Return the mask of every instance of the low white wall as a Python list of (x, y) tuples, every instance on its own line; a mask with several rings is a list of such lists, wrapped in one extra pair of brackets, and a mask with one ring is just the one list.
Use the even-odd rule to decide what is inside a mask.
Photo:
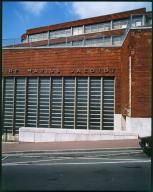
[(145, 137), (146, 136), (150, 136), (151, 134), (151, 118), (138, 118), (130, 117), (126, 117), (126, 131), (127, 131), (139, 134), (139, 136)]
[(38, 142), (63, 141), (76, 141), (103, 140), (125, 139), (137, 139), (137, 134), (128, 132), (126, 131), (116, 131), (94, 130), (90, 130), (68, 129), (64, 129), (44, 128), (37, 128), (23, 127), (19, 129), (19, 141), (22, 142)]
[(120, 114), (114, 114), (114, 131), (121, 131), (122, 129), (122, 123), (121, 118), (122, 120), (122, 115)]
[(4, 133), (2, 136), (2, 141), (6, 142), (4, 141), (8, 141), (12, 142), (10, 141), (14, 142), (19, 141), (19, 135), (17, 134), (13, 136), (11, 133), (6, 133), (8, 134)]

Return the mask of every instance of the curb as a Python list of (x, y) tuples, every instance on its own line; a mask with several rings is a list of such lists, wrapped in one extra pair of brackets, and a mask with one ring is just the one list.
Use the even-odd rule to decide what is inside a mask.
[(35, 150), (19, 151), (14, 151), (6, 152), (2, 152), (2, 154), (18, 154), (22, 153), (20, 154), (25, 153), (25, 154), (28, 153), (53, 153), (58, 152), (56, 153), (63, 152), (87, 152), (98, 151), (96, 152), (101, 151), (114, 151), (119, 150), (117, 151), (128, 150), (140, 150), (140, 151), (142, 150), (141, 147), (123, 147), (121, 148), (103, 148), (87, 149), (65, 149), (59, 150), (61, 149), (57, 150)]

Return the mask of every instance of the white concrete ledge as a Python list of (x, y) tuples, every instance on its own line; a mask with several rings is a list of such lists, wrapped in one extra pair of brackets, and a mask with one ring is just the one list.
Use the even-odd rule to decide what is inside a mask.
[(138, 137), (139, 136), (135, 133), (133, 133), (125, 131), (121, 131), (101, 130), (92, 130), (68, 129), (64, 129), (44, 128), (35, 128), (25, 127), (21, 127), (19, 130), (19, 141), (22, 142), (44, 142), (71, 141), (81, 141), (108, 140), (113, 140), (118, 139), (116, 140), (123, 139), (137, 139)]
[(151, 118), (139, 118), (131, 117), (127, 117), (126, 120), (126, 130), (130, 132), (134, 132), (138, 134), (141, 137), (151, 136)]

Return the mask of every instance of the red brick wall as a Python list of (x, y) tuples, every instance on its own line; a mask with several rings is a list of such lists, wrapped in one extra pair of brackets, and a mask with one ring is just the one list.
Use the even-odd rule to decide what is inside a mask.
[[(30, 49), (7, 49), (3, 50), (3, 71), (4, 71), (3, 75), (6, 76), (14, 75), (17, 76), (48, 76), (52, 75), (69, 76), (90, 76), (88, 75), (95, 76), (115, 76), (120, 73), (120, 48), (34, 48)], [(60, 69), (60, 74), (54, 73), (48, 74), (47, 72), (41, 73), (37, 72), (33, 73), (28, 73), (28, 68), (51, 69)], [(16, 73), (14, 72), (10, 73), (9, 70), (11, 68), (20, 70)], [(72, 69), (81, 69), (76, 73), (72, 73)], [(110, 70), (115, 68), (115, 71), (107, 72), (107, 66)], [(103, 72), (102, 70), (105, 66), (105, 71)], [(88, 69), (95, 69), (95, 71), (90, 70)], [(98, 70), (101, 68), (101, 71)], [(82, 71), (85, 70), (85, 72)]]
[(130, 49), (129, 51), (130, 43), (130, 37), (129, 39), (130, 34), (129, 34), (124, 42), (122, 46), (121, 53), (121, 83), (120, 81), (121, 87), (121, 113), (124, 115), (128, 115), (129, 101), (129, 71), (128, 73), (129, 67), (129, 63)]
[(128, 114), (129, 102), (129, 76), (128, 72), (129, 62), (129, 56), (131, 56), (131, 111), (131, 116), (134, 117), (151, 117), (151, 87), (152, 77), (151, 72), (152, 74), (151, 49), (151, 36), (152, 34), (150, 29), (145, 29), (141, 30), (131, 30), (126, 39), (123, 45), (121, 52), (121, 105), (122, 105), (121, 109), (121, 113), (126, 115), (130, 115)]
[(143, 30), (131, 31), (130, 43), (132, 51), (131, 55), (132, 59), (132, 94), (131, 98), (132, 102), (132, 116), (137, 117), (150, 117), (151, 115), (151, 92), (152, 72), (152, 46), (151, 48), (152, 40), (152, 35), (151, 31), (146, 29), (147, 30)]

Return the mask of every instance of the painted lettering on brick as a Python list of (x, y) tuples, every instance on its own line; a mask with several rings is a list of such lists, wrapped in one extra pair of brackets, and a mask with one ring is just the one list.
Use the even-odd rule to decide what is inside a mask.
[(82, 74), (87, 73), (92, 74), (90, 73), (94, 74), (93, 73), (97, 74), (106, 73), (114, 73), (115, 72), (115, 68), (105, 67), (101, 68), (73, 68), (71, 71), (71, 73), (76, 74), (81, 73)]
[(60, 72), (61, 71), (57, 68), (41, 69), (37, 68), (30, 68), (26, 71), (29, 73), (34, 74), (34, 73), (41, 74), (59, 74)]

